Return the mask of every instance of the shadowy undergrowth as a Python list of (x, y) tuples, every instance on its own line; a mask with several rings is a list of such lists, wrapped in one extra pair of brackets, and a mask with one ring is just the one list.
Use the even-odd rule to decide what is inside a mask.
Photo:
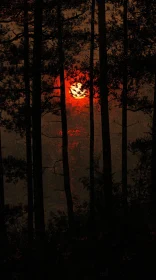
[(26, 217), (26, 210), (20, 206), (11, 208), (7, 206), (6, 211), (7, 239), (5, 246), (5, 253), (1, 258), (1, 273), (3, 273), (5, 279), (52, 279), (53, 277), (71, 279), (104, 279), (108, 277), (125, 277), (125, 279), (130, 279), (135, 276), (140, 277), (144, 276), (151, 277), (154, 273), (154, 264), (156, 244), (155, 233), (152, 229), (145, 214), (145, 207), (138, 205), (137, 201), (131, 205), (127, 219), (127, 230), (126, 237), (123, 233), (123, 219), (120, 211), (117, 211), (112, 220), (113, 233), (109, 238), (104, 228), (104, 221), (96, 219), (96, 228), (94, 233), (94, 237), (90, 238), (87, 220), (88, 216), (88, 205), (85, 201), (83, 205), (77, 205), (75, 212), (75, 230), (71, 235), (68, 228), (67, 217), (65, 213), (60, 211), (56, 213), (51, 213), (46, 232), (46, 237), (42, 249), (36, 247), (39, 245), (35, 239), (30, 246), (27, 240)]

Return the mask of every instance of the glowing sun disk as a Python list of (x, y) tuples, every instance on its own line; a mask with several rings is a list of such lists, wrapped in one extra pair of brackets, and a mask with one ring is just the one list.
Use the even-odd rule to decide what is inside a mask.
[(86, 95), (86, 90), (82, 88), (82, 84), (80, 83), (76, 83), (72, 84), (70, 88), (70, 92), (75, 99), (81, 99), (85, 97)]

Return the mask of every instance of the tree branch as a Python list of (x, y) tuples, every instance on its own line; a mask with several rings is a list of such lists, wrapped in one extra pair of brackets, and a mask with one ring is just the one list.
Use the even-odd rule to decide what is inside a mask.
[(62, 139), (62, 136), (49, 136), (43, 133), (42, 134), (42, 135), (48, 138), (57, 139), (59, 138)]
[(2, 43), (12, 43), (12, 42), (17, 40), (23, 37), (23, 33), (20, 33), (16, 35), (16, 36), (11, 39), (6, 40), (2, 40)]
[(83, 12), (79, 14), (76, 14), (75, 16), (68, 18), (63, 21), (65, 23), (66, 22), (70, 22), (68, 21), (76, 19), (85, 14), (86, 11)]

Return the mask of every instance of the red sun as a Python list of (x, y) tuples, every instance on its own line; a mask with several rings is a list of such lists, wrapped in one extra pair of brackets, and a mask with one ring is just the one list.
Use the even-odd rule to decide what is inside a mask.
[(86, 97), (87, 91), (85, 89), (84, 90), (82, 85), (79, 81), (78, 83), (73, 83), (70, 87), (70, 92), (72, 96), (76, 99), (81, 99)]

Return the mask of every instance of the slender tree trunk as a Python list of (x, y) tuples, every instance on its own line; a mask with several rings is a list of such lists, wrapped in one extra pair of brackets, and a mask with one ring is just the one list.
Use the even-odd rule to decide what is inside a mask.
[(7, 233), (5, 219), (5, 203), (4, 186), (4, 172), (3, 168), (2, 151), (2, 144), (1, 127), (1, 111), (0, 114), (0, 260), (2, 260), (3, 261), (6, 256), (7, 258), (8, 242)]
[(27, 183), (28, 203), (28, 237), (29, 243), (32, 243), (33, 237), (33, 197), (32, 178), (32, 160), (31, 139), (31, 123), (30, 102), (30, 89), (29, 68), (29, 44), (28, 23), (28, 5), (27, 0), (24, 0), (24, 72), (25, 92), (26, 113), (26, 149), (27, 169)]
[(156, 202), (156, 73), (155, 71), (155, 76), (154, 93), (154, 105), (153, 116), (153, 120), (152, 137), (152, 164), (151, 173), (152, 189), (152, 200), (154, 208), (156, 208), (155, 204)]
[(34, 200), (35, 222), (35, 230), (37, 239), (41, 240), (40, 239), (44, 238), (45, 232), (44, 212), (43, 191), (42, 168), (42, 152), (41, 129), (41, 60), (42, 38), (42, 18), (43, 0), (35, 0), (34, 23), (34, 37), (33, 60), (33, 83), (32, 106), (32, 124), (33, 132), (32, 130), (33, 142), (33, 173), (34, 195)]
[(124, 56), (123, 83), (122, 103), (122, 186), (123, 200), (124, 210), (126, 215), (127, 209), (127, 81), (128, 83), (127, 78), (128, 75), (127, 70), (127, 65), (128, 45), (128, 40), (127, 17), (127, 11), (128, 1), (126, 0), (124, 0), (124, 13), (123, 17), (124, 27)]
[(62, 31), (61, 10), (61, 4), (59, 1), (58, 6), (58, 45), (59, 53), (60, 73), (60, 80), (61, 100), (61, 111), (62, 131), (62, 150), (63, 162), (64, 182), (64, 187), (66, 196), (67, 204), (68, 217), (69, 223), (69, 227), (72, 228), (73, 226), (73, 204), (71, 191), (70, 180), (69, 164), (68, 155), (68, 141), (67, 126), (66, 105), (65, 88), (64, 67), (64, 55), (62, 37)]
[(106, 213), (108, 220), (112, 213), (111, 214), (112, 208), (112, 176), (111, 155), (110, 132), (109, 122), (109, 118), (108, 95), (108, 86), (107, 73), (108, 69), (107, 62), (107, 53), (106, 30), (106, 20), (105, 1), (98, 1), (98, 10), (99, 32), (99, 48), (100, 70), (100, 92), (101, 112), (102, 134), (102, 138), (103, 160), (103, 174), (104, 184), (105, 204), (107, 213)]
[[(5, 205), (4, 198), (4, 182), (3, 167), (2, 156), (2, 152), (1, 135), (1, 125), (0, 128), (0, 242), (1, 240), (3, 245), (5, 234), (5, 222), (4, 209)], [(0, 113), (0, 123), (1, 121), (1, 111)]]
[(94, 58), (94, 30), (95, 10), (95, 0), (92, 0), (91, 9), (91, 34), (90, 53), (90, 218), (92, 226), (94, 227), (95, 205), (95, 199), (94, 180), (94, 109), (93, 98), (94, 94), (93, 83), (93, 78)]

